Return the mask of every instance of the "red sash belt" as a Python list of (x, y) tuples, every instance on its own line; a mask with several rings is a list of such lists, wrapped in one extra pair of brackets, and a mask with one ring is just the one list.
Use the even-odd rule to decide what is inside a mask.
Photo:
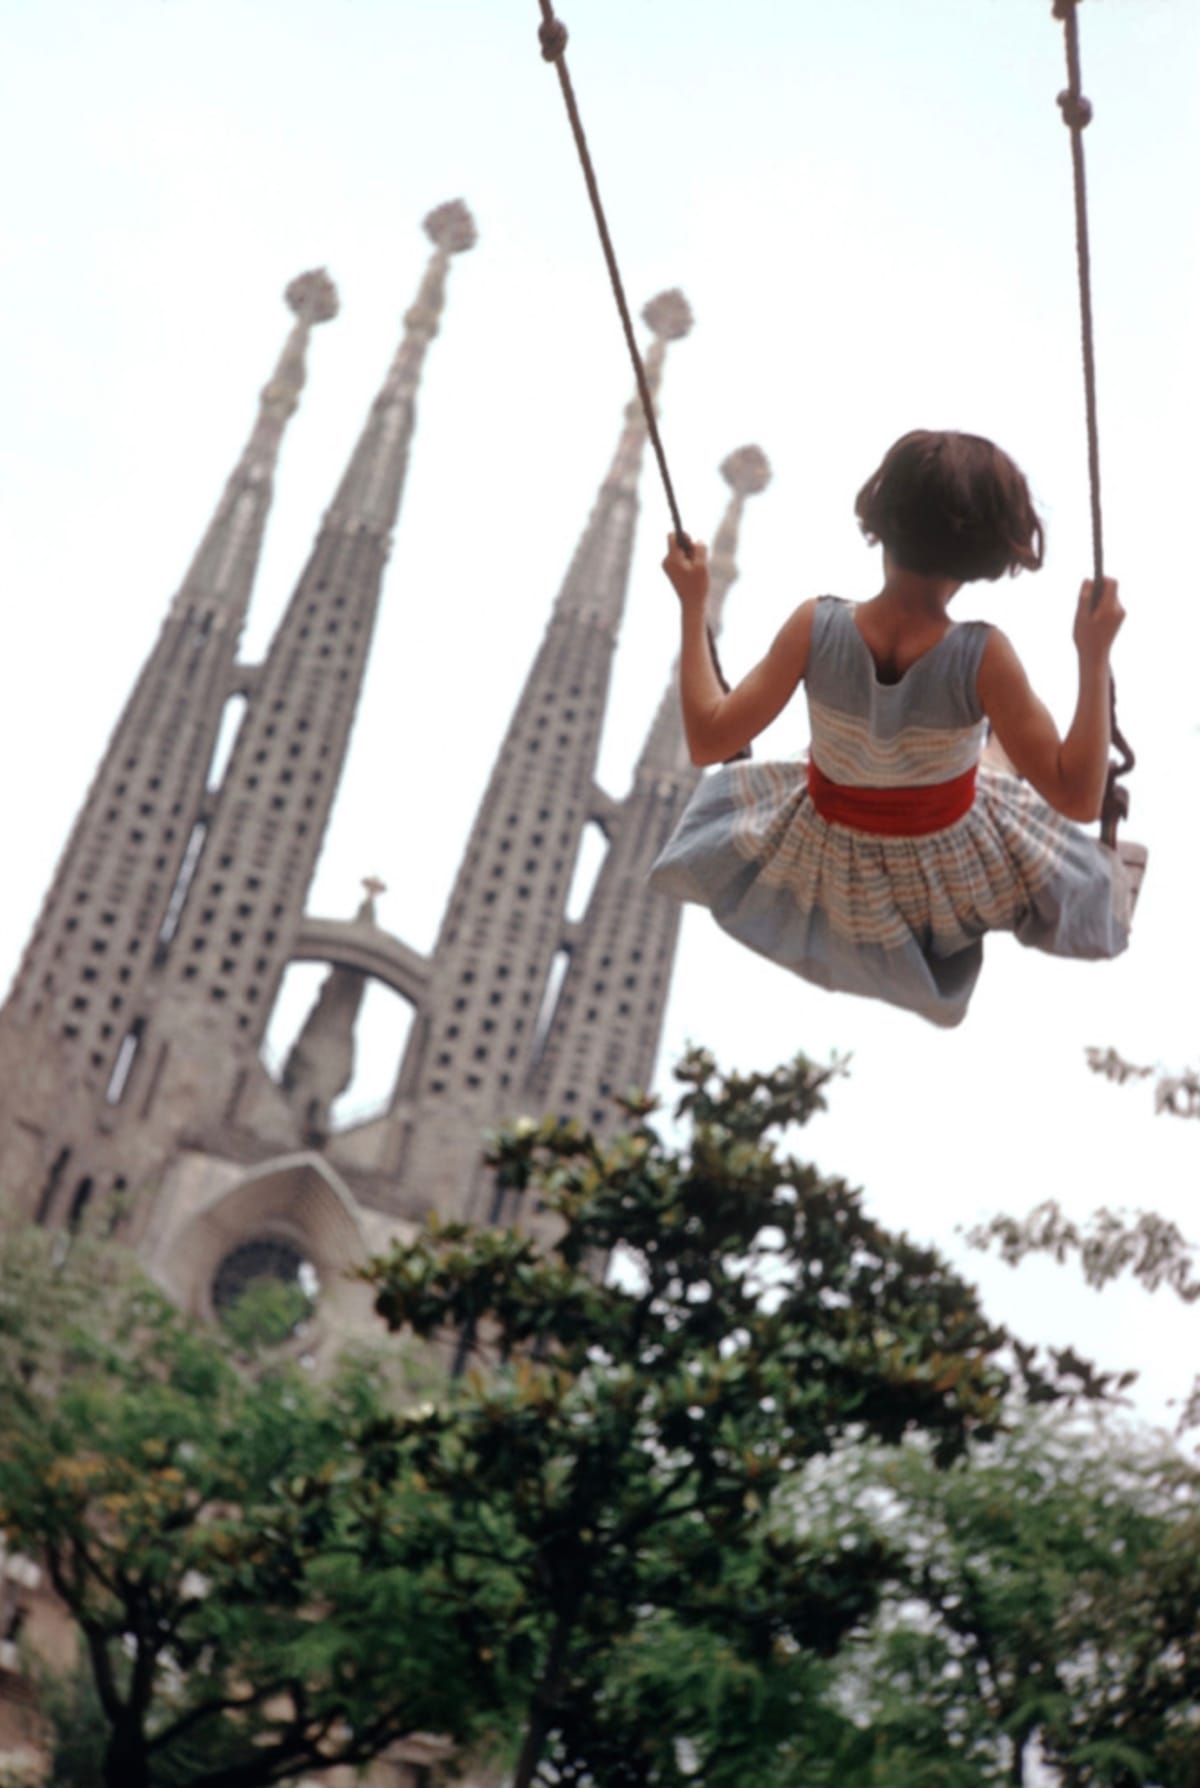
[(973, 805), (976, 781), (976, 766), (950, 780), (930, 785), (884, 788), (838, 784), (829, 779), (810, 758), (806, 782), (816, 811), (828, 822), (868, 832), (897, 836), (915, 836), (942, 830), (963, 817)]

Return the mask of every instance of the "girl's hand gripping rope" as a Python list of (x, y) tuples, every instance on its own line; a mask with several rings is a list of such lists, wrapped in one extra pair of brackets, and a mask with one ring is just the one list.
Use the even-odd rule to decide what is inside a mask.
[(662, 567), (685, 608), (695, 605), (703, 614), (709, 590), (708, 552), (705, 544), (698, 542), (691, 543), (691, 554), (686, 553), (678, 535), (673, 534), (668, 537), (668, 552), (663, 561)]
[(1094, 595), (1094, 582), (1088, 579), (1082, 584), (1073, 632), (1074, 643), (1082, 662), (1107, 661), (1116, 635), (1125, 619), (1125, 612), (1118, 598), (1118, 586), (1116, 580), (1106, 577), (1102, 579), (1099, 595)]

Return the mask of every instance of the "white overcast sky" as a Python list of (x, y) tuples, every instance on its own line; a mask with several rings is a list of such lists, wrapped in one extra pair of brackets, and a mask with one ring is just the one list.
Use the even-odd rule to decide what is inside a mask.
[[(419, 221), (437, 201), (462, 196), (479, 222), (479, 246), (455, 263), (443, 332), (433, 347), (369, 681), (312, 907), (348, 914), (368, 872), (388, 881), (380, 919), (416, 947), (429, 948), (486, 773), (613, 445), (631, 378), (553, 72), (540, 60), (531, 0), (1, 0), (0, 139), (7, 178), (0, 216), (0, 559), (5, 603), (0, 695), (5, 873), (0, 888), (0, 974), (11, 974), (98, 754), (241, 445), (288, 324), (281, 289), (297, 271), (324, 264), (340, 288), (342, 315), (313, 336), (308, 390), (287, 439), (245, 655), (267, 641), (392, 351), (428, 249)], [(1072, 609), (1089, 550), (1068, 142), (1054, 99), (1064, 80), (1062, 33), (1043, 0), (564, 0), (572, 70), (633, 301), (681, 285), (698, 321), (667, 363), (663, 427), (687, 526), (709, 534), (726, 496), (716, 468), (730, 448), (757, 440), (774, 466), (771, 487), (749, 505), (723, 655), (734, 673), (750, 664), (794, 603), (822, 590), (871, 595), (879, 570), (852, 521), (852, 495), (892, 438), (911, 426), (957, 426), (993, 435), (1025, 466), (1048, 520), (1048, 563), (1040, 576), (963, 593), (961, 613), (993, 617), (1011, 633), (1064, 725), (1073, 699)], [(968, 1022), (948, 1035), (880, 1007), (822, 994), (737, 950), (698, 912), (686, 919), (659, 1073), (692, 1037), (737, 1066), (768, 1066), (796, 1051), (853, 1053), (852, 1072), (803, 1141), (823, 1166), (863, 1185), (880, 1217), (964, 1256), (955, 1226), (1053, 1194), (1080, 1214), (1096, 1204), (1153, 1204), (1199, 1230), (1200, 1128), (1153, 1118), (1146, 1089), (1114, 1091), (1085, 1072), (1084, 1045), (1111, 1042), (1137, 1059), (1183, 1064), (1197, 1052), (1196, 816), (1200, 753), (1195, 576), (1200, 12), (1192, 0), (1085, 0), (1080, 4), (1095, 272), (1108, 557), (1130, 611), (1116, 660), (1124, 721), (1139, 753), (1132, 829), (1153, 851), (1133, 948), (1117, 965), (1057, 964), (995, 938)], [(1027, 1333), (1142, 1368), (1147, 1410), (1185, 1390), (1196, 1353), (1195, 1315), (1132, 1291), (1094, 1296), (1048, 1265), (1012, 1274), (967, 1255), (997, 1314)], [(667, 517), (650, 469), (601, 777), (619, 795), (674, 654), (675, 601), (657, 569)], [(392, 1070), (390, 995), (373, 1000), (365, 1095)], [(789, 713), (760, 750), (802, 749), (804, 720)]]

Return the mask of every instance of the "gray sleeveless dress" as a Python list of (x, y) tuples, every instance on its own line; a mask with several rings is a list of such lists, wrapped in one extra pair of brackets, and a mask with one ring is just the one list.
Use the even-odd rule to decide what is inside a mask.
[[(832, 823), (818, 814), (808, 789), (805, 762), (747, 762), (724, 766), (704, 776), (649, 877), (657, 891), (708, 907), (720, 926), (740, 942), (823, 988), (883, 999), (946, 1027), (961, 1022), (981, 967), (984, 933), (1011, 930), (1022, 943), (1056, 955), (1090, 959), (1116, 957), (1128, 944), (1129, 891), (1115, 854), (1057, 814), (1017, 777), (979, 765), (974, 804), (963, 817), (937, 831), (897, 837)], [(976, 674), (989, 631), (985, 622), (957, 624), (894, 683), (882, 684), (849, 602), (823, 596), (816, 606), (806, 682), (814, 765), (836, 784), (891, 790), (945, 783), (978, 765), (987, 733), (976, 691)]]

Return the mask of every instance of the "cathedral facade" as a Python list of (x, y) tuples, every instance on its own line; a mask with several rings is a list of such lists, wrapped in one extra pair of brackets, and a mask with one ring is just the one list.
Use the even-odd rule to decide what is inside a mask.
[[(29, 1222), (120, 1237), (182, 1308), (205, 1320), (263, 1272), (293, 1280), (307, 1265), (320, 1284), (315, 1347), (374, 1324), (366, 1297), (346, 1271), (435, 1212), (489, 1224), (521, 1219), (498, 1203), (480, 1157), (483, 1131), (513, 1111), (566, 1113), (603, 1132), (615, 1125), (614, 1093), (651, 1082), (677, 941), (680, 909), (646, 889), (645, 876), (694, 785), (671, 686), (652, 720), (623, 800), (598, 789), (596, 767), (634, 540), (646, 428), (636, 400), (624, 411), (617, 446), (558, 594), (484, 792), (433, 950), (423, 955), (377, 924), (373, 887), (351, 920), (310, 915), (308, 892), (342, 772), (412, 449), (420, 372), (441, 323), (452, 262), (476, 239), (468, 210), (454, 201), (425, 219), (433, 249), (397, 348), (268, 650), (257, 665), (239, 658), (282, 438), (301, 396), (311, 331), (337, 314), (336, 292), (324, 273), (302, 274), (286, 292), (295, 322), (260, 400), (254, 427), (94, 775), (0, 1017), (0, 1200)], [(368, 1122), (337, 1128), (330, 1109), (353, 1075), (356, 1021), (369, 980), (381, 980), (412, 1006), (412, 1023), (386, 1108)], [(279, 1075), (263, 1065), (262, 1045), (287, 967), (298, 960), (329, 965), (317, 999)], [(732, 584), (743, 503), (769, 476), (762, 453), (743, 447), (722, 466), (731, 494), (712, 548), (714, 607)], [(667, 292), (646, 306), (648, 381), (657, 392), (668, 346), (691, 326), (683, 297)], [(584, 829), (599, 825), (608, 849), (582, 918), (567, 922), (568, 895)], [(245, 703), (225, 767), (214, 777), (223, 716), (233, 695)]]

